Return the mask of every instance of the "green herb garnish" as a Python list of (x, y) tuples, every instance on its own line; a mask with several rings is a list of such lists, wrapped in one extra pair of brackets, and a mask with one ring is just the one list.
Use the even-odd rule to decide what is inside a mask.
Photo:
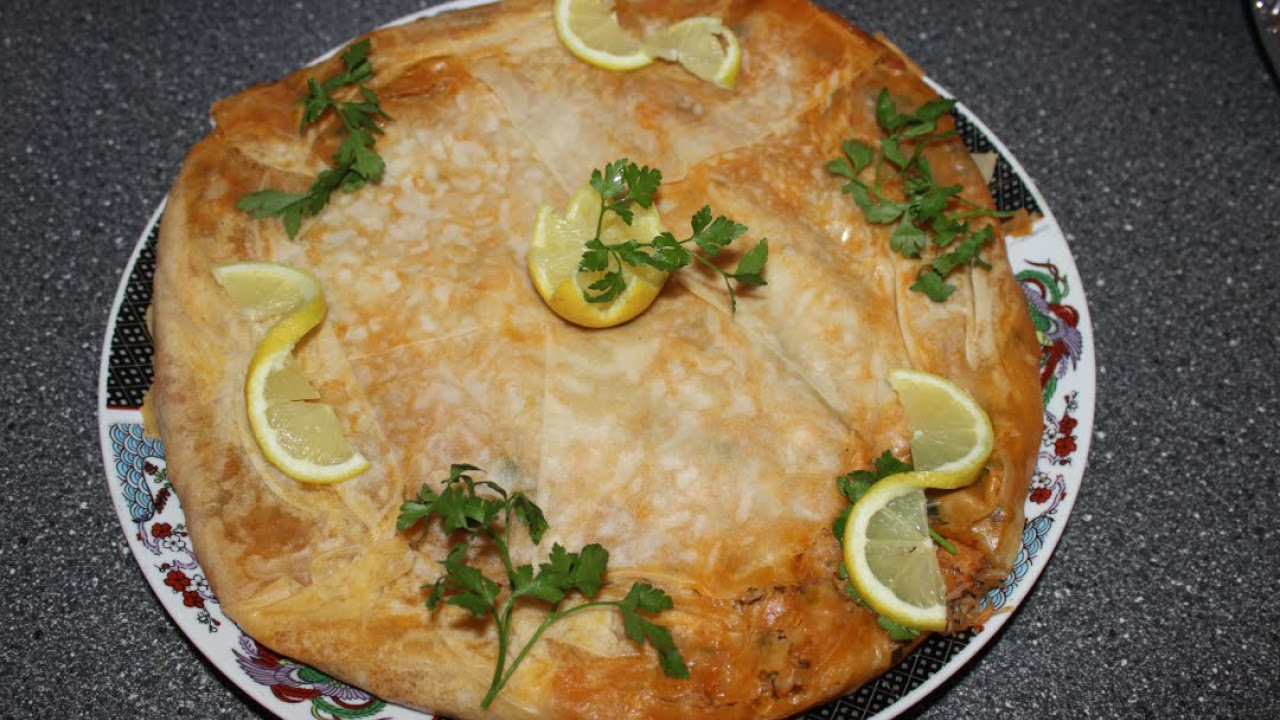
[[(862, 211), (869, 222), (880, 224), (898, 223), (890, 238), (891, 249), (907, 258), (918, 259), (931, 242), (940, 252), (921, 268), (911, 289), (941, 303), (956, 290), (946, 279), (958, 267), (971, 264), (988, 270), (991, 266), (979, 256), (984, 246), (995, 241), (995, 234), (989, 222), (976, 229), (971, 221), (980, 217), (1008, 218), (1012, 213), (992, 211), (962, 198), (962, 185), (938, 186), (923, 151), (927, 143), (956, 136), (955, 131), (937, 132), (938, 121), (952, 110), (956, 101), (949, 99), (928, 101), (911, 113), (900, 113), (886, 88), (877, 97), (876, 120), (887, 133), (880, 141), (878, 150), (852, 137), (841, 144), (842, 155), (826, 164), (829, 171), (848, 180), (842, 189)], [(896, 177), (902, 181), (902, 199), (890, 197), (884, 193), (884, 182)], [(869, 185), (860, 176), (862, 171), (874, 164), (874, 181)]]
[[(671, 232), (664, 232), (646, 242), (633, 239), (614, 244), (605, 244), (600, 238), (605, 211), (613, 211), (629, 226), (633, 220), (632, 203), (644, 208), (651, 207), (662, 178), (660, 170), (637, 166), (626, 158), (621, 158), (593, 172), (589, 184), (602, 196), (594, 236), (587, 244), (578, 271), (605, 273), (583, 292), (584, 299), (592, 303), (608, 302), (619, 296), (628, 286), (621, 271), (624, 264), (634, 267), (645, 265), (669, 273), (684, 267), (696, 260), (721, 275), (730, 296), (732, 308), (736, 311), (736, 296), (733, 281), (740, 285), (759, 286), (767, 284), (761, 274), (768, 257), (768, 242), (766, 237), (742, 256), (734, 272), (727, 272), (708, 259), (717, 257), (723, 249), (749, 229), (722, 216), (712, 218), (711, 207), (703, 206), (691, 219), (691, 236), (680, 241)], [(684, 246), (692, 244), (703, 252), (697, 253)]]
[[(280, 216), (290, 239), (296, 238), (303, 218), (317, 215), (328, 203), (333, 192), (339, 189), (350, 194), (369, 183), (381, 181), (385, 165), (384, 161), (373, 149), (377, 136), (383, 134), (377, 120), (391, 118), (381, 109), (377, 96), (363, 83), (373, 75), (373, 68), (368, 58), (370, 41), (365, 39), (350, 46), (340, 55), (346, 70), (319, 82), (312, 78), (308, 80), (308, 94), (302, 99), (303, 111), (299, 132), (331, 111), (341, 122), (346, 134), (333, 158), (333, 166), (321, 172), (306, 193), (296, 194), (274, 189), (265, 189), (243, 196), (235, 206), (257, 219)], [(354, 86), (358, 91), (360, 100), (341, 101), (334, 99), (333, 93), (346, 86)]]
[(873, 462), (873, 470), (859, 470), (836, 478), (838, 490), (849, 500), (849, 505), (844, 508), (833, 523), (833, 531), (842, 544), (847, 521), (853, 505), (868, 491), (875, 482), (894, 475), (912, 471), (914, 466), (898, 459), (887, 450)]
[[(875, 459), (872, 470), (859, 470), (836, 478), (837, 487), (849, 502), (842, 510), (833, 523), (832, 531), (843, 548), (846, 525), (853, 506), (878, 481), (897, 474), (914, 471), (913, 466), (897, 458), (887, 451)], [(891, 639), (895, 641), (910, 641), (919, 635), (919, 631), (879, 615), (876, 621), (888, 631)], [(844, 581), (844, 590), (849, 597), (867, 609), (872, 609), (862, 599), (849, 579), (847, 568), (842, 560), (837, 569), (837, 578)], [(957, 554), (957, 548), (930, 527), (930, 535), (933, 540), (950, 553)]]
[[(524, 524), (533, 543), (538, 544), (549, 526), (541, 510), (522, 492), (507, 492), (495, 482), (474, 479), (469, 473), (484, 471), (468, 464), (454, 464), (439, 494), (423, 484), (416, 500), (402, 504), (396, 530), (403, 531), (438, 516), (446, 536), (461, 532), (467, 539), (454, 545), (442, 563), (445, 573), (430, 588), (426, 604), (433, 612), (441, 602), (466, 609), (477, 617), (492, 616), (497, 625), (499, 649), (491, 684), (481, 706), (487, 708), (547, 628), (557, 621), (590, 608), (615, 607), (620, 611), (626, 636), (635, 642), (651, 644), (657, 652), (660, 668), (669, 677), (687, 678), (690, 673), (668, 629), (647, 619), (673, 607), (671, 598), (666, 593), (644, 582), (636, 582), (621, 600), (594, 600), (604, 585), (609, 553), (598, 544), (588, 544), (575, 554), (554, 543), (547, 562), (541, 563), (536, 572), (531, 565), (513, 566), (509, 550), (513, 518)], [(550, 613), (508, 664), (514, 610), (522, 599), (550, 604)], [(466, 563), (469, 549), (475, 541), (492, 543), (501, 558), (507, 575), (506, 594), (500, 584)], [(562, 610), (563, 600), (573, 591), (587, 599)], [(479, 487), (493, 492), (497, 497), (479, 496)]]

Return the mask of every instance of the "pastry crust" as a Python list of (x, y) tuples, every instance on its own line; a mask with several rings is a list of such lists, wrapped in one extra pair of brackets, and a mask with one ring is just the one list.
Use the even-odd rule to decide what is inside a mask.
[[(940, 526), (976, 560), (959, 576), (977, 593), (1006, 575), (1019, 548), (1023, 506), (1041, 431), (1036, 338), (1000, 241), (986, 251), (992, 270), (957, 271), (958, 291), (943, 305), (908, 290), (918, 265), (889, 253), (886, 227), (868, 225), (824, 167), (845, 137), (877, 138), (873, 102), (883, 86), (906, 108), (936, 96), (897, 52), (803, 0), (648, 2), (620, 7), (625, 25), (710, 13), (722, 17), (739, 36), (745, 54), (737, 91), (724, 92), (664, 62), (630, 73), (610, 73), (579, 62), (557, 43), (547, 2), (512, 0), (372, 33), (373, 87), (392, 119), (376, 148), (388, 163), (382, 183), (334, 200), (290, 242), (278, 221), (254, 221), (233, 206), (239, 197), (266, 186), (302, 191), (328, 162), (340, 137), (331, 119), (298, 133), (298, 104), (307, 78), (331, 75), (336, 59), (215, 105), (215, 129), (190, 151), (163, 216), (154, 296), (156, 405), (170, 471), (201, 563), (226, 613), (258, 641), (386, 698), (457, 718), (781, 718), (853, 689), (888, 668), (904, 649), (842, 593), (831, 523), (844, 503), (833, 480), (888, 449), (907, 456), (908, 435), (885, 373), (906, 365), (944, 375), (968, 389), (991, 416), (996, 435), (990, 470), (974, 486), (938, 497)], [(618, 596), (639, 579), (670, 593), (676, 608), (662, 616), (692, 669), (689, 680), (666, 679), (648, 649), (627, 641), (615, 612), (583, 613), (552, 627), (487, 712), (479, 708), (494, 664), (495, 629), (452, 606), (428, 612), (422, 587), (438, 578), (446, 539), (396, 533), (397, 507), (425, 481), (436, 484), (456, 461), (486, 467), (490, 479), (533, 496), (552, 527), (537, 549), (521, 542), (519, 562), (536, 562), (556, 541), (571, 549), (597, 541), (612, 553), (605, 596)], [(579, 329), (552, 316), (528, 283), (524, 255), (539, 203), (562, 206), (595, 168), (622, 155), (664, 171), (659, 210), (674, 233), (704, 203), (769, 238), (768, 287), (742, 291), (733, 315), (718, 277), (691, 267), (675, 275), (648, 313), (605, 332)], [(242, 392), (245, 368), (264, 329), (242, 319), (209, 274), (214, 263), (261, 258), (309, 268), (321, 281), (331, 310), (325, 322), (298, 347), (298, 361), (373, 468), (336, 487), (299, 485), (264, 462), (248, 429)], [(940, 184), (962, 183), (971, 202), (992, 204), (979, 174), (958, 140), (932, 144), (927, 154)], [(537, 607), (517, 612), (517, 636), (537, 626)]]

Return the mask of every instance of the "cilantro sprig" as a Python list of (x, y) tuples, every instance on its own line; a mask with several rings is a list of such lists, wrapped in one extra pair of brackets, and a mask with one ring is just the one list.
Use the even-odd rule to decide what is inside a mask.
[[(479, 617), (492, 616), (497, 626), (499, 648), (492, 679), (481, 707), (487, 709), (541, 636), (555, 622), (591, 608), (614, 607), (620, 611), (626, 636), (637, 643), (648, 643), (656, 650), (661, 670), (670, 677), (687, 678), (690, 672), (668, 629), (648, 619), (674, 607), (667, 593), (644, 582), (635, 582), (621, 600), (595, 600), (604, 584), (609, 554), (600, 544), (590, 543), (574, 554), (555, 542), (547, 559), (535, 570), (532, 565), (514, 565), (509, 551), (513, 520), (522, 523), (536, 546), (549, 528), (542, 510), (522, 492), (509, 493), (493, 481), (477, 480), (470, 474), (484, 471), (469, 464), (454, 464), (439, 493), (424, 483), (416, 499), (402, 504), (396, 528), (402, 532), (438, 517), (445, 535), (461, 534), (466, 540), (453, 545), (443, 563), (444, 573), (430, 588), (425, 604), (433, 612), (442, 603), (460, 607)], [(518, 602), (537, 601), (550, 605), (550, 613), (508, 663), (511, 650), (513, 614)], [(505, 570), (506, 588), (467, 562), (472, 544), (488, 542), (497, 549)], [(568, 596), (575, 593), (585, 601), (562, 608)], [(478, 494), (479, 489), (491, 492), (493, 496)]]
[[(919, 259), (931, 243), (938, 252), (923, 265), (910, 289), (924, 294), (936, 302), (945, 301), (956, 289), (946, 279), (955, 269), (967, 265), (990, 269), (990, 265), (980, 257), (981, 250), (996, 239), (990, 223), (973, 223), (979, 217), (1009, 217), (1011, 213), (995, 212), (961, 197), (962, 185), (938, 186), (924, 151), (926, 144), (955, 136), (955, 130), (938, 132), (938, 121), (955, 107), (953, 98), (928, 101), (911, 113), (901, 113), (886, 89), (881, 89), (876, 106), (877, 121), (887, 134), (880, 139), (878, 149), (857, 139), (847, 139), (841, 144), (842, 155), (826, 164), (829, 171), (846, 179), (842, 192), (849, 195), (871, 223), (882, 224), (898, 223), (890, 238), (891, 249), (908, 259)], [(885, 183), (892, 178), (901, 179), (901, 198), (885, 194)], [(863, 170), (874, 165), (873, 179), (870, 184), (862, 178)]]
[[(747, 227), (722, 216), (712, 217), (711, 206), (704, 206), (690, 218), (691, 235), (679, 240), (671, 232), (663, 232), (647, 241), (630, 239), (620, 243), (607, 244), (600, 240), (605, 213), (612, 210), (629, 227), (634, 217), (633, 205), (650, 208), (663, 178), (659, 169), (639, 166), (625, 158), (620, 158), (599, 169), (593, 170), (590, 185), (602, 196), (594, 236), (588, 243), (577, 270), (584, 272), (605, 272), (582, 293), (585, 300), (595, 303), (610, 302), (626, 290), (627, 282), (622, 272), (624, 264), (632, 267), (647, 266), (669, 273), (687, 266), (696, 261), (718, 273), (722, 278), (731, 299), (732, 310), (736, 311), (736, 294), (734, 285), (762, 286), (767, 284), (762, 275), (768, 256), (768, 240), (764, 238), (742, 256), (734, 272), (726, 271), (711, 261), (726, 247), (748, 231)], [(686, 246), (694, 246), (700, 253)]]
[[(373, 67), (368, 57), (370, 41), (365, 39), (348, 47), (341, 55), (345, 70), (322, 81), (308, 78), (308, 93), (302, 100), (303, 109), (299, 133), (330, 112), (339, 119), (346, 133), (333, 158), (333, 165), (319, 174), (306, 193), (289, 193), (275, 189), (264, 189), (242, 197), (235, 206), (257, 219), (281, 216), (289, 238), (296, 238), (302, 219), (316, 215), (326, 206), (335, 191), (355, 192), (369, 183), (381, 181), (385, 165), (384, 161), (373, 149), (378, 135), (384, 134), (378, 121), (391, 119), (381, 108), (376, 94), (363, 83), (373, 76)], [(359, 100), (336, 100), (333, 94), (347, 86), (354, 86), (358, 92)]]
[[(833, 522), (832, 529), (838, 541), (843, 546), (847, 522), (853, 507), (871, 488), (878, 481), (897, 474), (914, 471), (912, 465), (897, 458), (887, 451), (874, 460), (872, 469), (856, 471), (836, 478), (837, 488), (849, 501)], [(877, 623), (889, 633), (891, 641), (909, 641), (920, 635), (918, 630), (896, 622), (884, 616), (877, 616)], [(837, 569), (837, 577), (844, 582), (844, 590), (849, 597), (864, 607), (870, 608), (862, 599), (849, 579), (847, 567), (842, 560)], [(952, 543), (931, 528), (929, 532), (933, 541), (952, 554), (958, 553)]]

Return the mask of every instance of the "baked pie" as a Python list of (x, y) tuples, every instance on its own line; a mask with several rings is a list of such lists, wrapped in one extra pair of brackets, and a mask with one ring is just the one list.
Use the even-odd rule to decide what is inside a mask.
[[(977, 483), (933, 497), (933, 525), (959, 552), (941, 554), (954, 630), (982, 622), (977, 601), (1009, 572), (1017, 552), (1042, 421), (1035, 332), (1004, 252), (1000, 225), (980, 267), (956, 270), (954, 295), (940, 303), (910, 290), (921, 265), (890, 250), (890, 225), (869, 224), (825, 166), (847, 138), (877, 139), (876, 100), (882, 88), (904, 109), (937, 99), (916, 68), (893, 48), (804, 0), (679, 0), (620, 4), (623, 27), (639, 28), (698, 15), (720, 17), (742, 44), (742, 69), (732, 92), (701, 81), (670, 62), (614, 73), (577, 60), (557, 41), (550, 2), (507, 0), (385, 29), (367, 35), (375, 74), (366, 81), (387, 115), (376, 148), (386, 164), (381, 181), (333, 198), (290, 239), (282, 222), (250, 218), (236, 203), (263, 187), (302, 192), (331, 161), (342, 137), (332, 116), (298, 131), (307, 81), (342, 69), (337, 58), (220, 102), (212, 109), (216, 127), (188, 155), (162, 217), (154, 292), (155, 382), (152, 395), (172, 477), (202, 566), (227, 615), (261, 643), (393, 701), (458, 718), (781, 718), (850, 691), (882, 672), (909, 650), (845, 593), (833, 520), (847, 503), (833, 480), (888, 451), (907, 459), (910, 435), (886, 375), (897, 366), (948, 377), (978, 399), (994, 427), (994, 452)], [(426, 482), (437, 483), (454, 462), (486, 468), (485, 478), (536, 500), (551, 528), (539, 544), (512, 544), (517, 562), (538, 564), (555, 542), (572, 549), (599, 542), (611, 555), (602, 597), (618, 597), (636, 580), (664, 590), (675, 602), (662, 616), (691, 671), (686, 680), (664, 676), (647, 647), (628, 640), (616, 612), (583, 612), (551, 627), (488, 709), (480, 708), (498, 652), (493, 626), (455, 606), (423, 604), (451, 545), (442, 532), (398, 533), (398, 508)], [(620, 156), (663, 170), (657, 208), (671, 230), (707, 203), (770, 241), (766, 286), (742, 289), (732, 310), (720, 276), (694, 265), (673, 275), (646, 313), (603, 331), (580, 328), (553, 315), (530, 285), (525, 256), (540, 204), (562, 207), (595, 169)], [(216, 265), (262, 259), (307, 269), (321, 282), (328, 316), (295, 350), (298, 363), (371, 468), (332, 486), (298, 483), (264, 460), (246, 421), (243, 378), (265, 325), (244, 320), (210, 273)], [(960, 140), (931, 142), (925, 151), (938, 185), (961, 185), (967, 201), (990, 208), (987, 186)], [(546, 608), (520, 607), (514, 634), (527, 638)]]

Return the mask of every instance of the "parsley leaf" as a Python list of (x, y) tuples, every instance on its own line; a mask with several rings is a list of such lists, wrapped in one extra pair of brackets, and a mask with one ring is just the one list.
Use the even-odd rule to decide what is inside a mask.
[(524, 523), (531, 538), (535, 545), (539, 543), (549, 526), (540, 508), (522, 493), (516, 493), (511, 496), (509, 501), (513, 514)]
[[(439, 493), (423, 483), (416, 498), (402, 504), (396, 526), (400, 533), (421, 524), (426, 528), (437, 518), (445, 534), (463, 533), (466, 541), (454, 544), (441, 564), (445, 573), (427, 589), (426, 607), (434, 612), (442, 603), (463, 608), (479, 619), (491, 615), (497, 625), (498, 651), (493, 677), (481, 707), (488, 708), (545, 630), (558, 620), (593, 607), (617, 607), (628, 638), (653, 646), (664, 674), (685, 679), (690, 673), (668, 629), (648, 619), (672, 608), (672, 599), (661, 590), (641, 582), (634, 583), (626, 596), (619, 600), (595, 600), (603, 588), (610, 553), (597, 543), (588, 544), (574, 554), (555, 542), (545, 562), (540, 563), (536, 573), (531, 565), (513, 566), (509, 550), (512, 519), (524, 523), (535, 546), (549, 528), (542, 510), (522, 492), (507, 492), (499, 484), (472, 476), (484, 471), (472, 465), (454, 464)], [(509, 658), (515, 603), (521, 597), (550, 604), (549, 614), (513, 658)], [(504, 595), (500, 584), (467, 562), (472, 543), (488, 541), (502, 558), (509, 592)], [(575, 591), (584, 601), (562, 610), (561, 601)]]
[(626, 199), (635, 202), (645, 208), (652, 207), (653, 196), (657, 191), (662, 179), (661, 172), (647, 167), (638, 167), (633, 163), (628, 163), (623, 170), (623, 177), (628, 189)]
[(761, 274), (768, 257), (768, 242), (766, 237), (743, 256), (731, 277), (739, 283), (749, 285), (758, 286), (767, 284)]
[[(940, 251), (927, 261), (911, 288), (937, 302), (945, 301), (957, 288), (945, 279), (956, 269), (968, 265), (989, 269), (989, 265), (980, 258), (981, 249), (996, 239), (991, 225), (974, 226), (970, 221), (980, 217), (1009, 217), (1011, 213), (998, 212), (977, 206), (961, 197), (962, 185), (938, 186), (923, 150), (927, 143), (955, 136), (955, 131), (938, 132), (939, 120), (953, 110), (955, 100), (941, 99), (926, 102), (911, 113), (901, 113), (886, 88), (878, 94), (875, 112), (877, 121), (886, 134), (880, 138), (878, 149), (853, 137), (841, 143), (841, 155), (826, 164), (828, 171), (847, 180), (842, 189), (863, 213), (868, 222), (879, 224), (898, 223), (890, 236), (890, 250), (910, 259), (921, 259), (931, 244)], [(883, 189), (885, 182), (896, 178), (902, 183), (901, 199), (886, 195)], [(873, 167), (874, 179), (870, 184), (862, 178), (863, 171)]]
[(886, 478), (892, 475), (913, 471), (913, 466), (906, 462), (899, 460), (887, 450), (874, 461), (875, 474), (877, 480)]
[(601, 590), (609, 556), (608, 552), (599, 544), (592, 543), (583, 547), (578, 556), (578, 562), (574, 564), (571, 574), (573, 586), (586, 597), (594, 597)]
[(689, 678), (689, 670), (681, 654), (672, 639), (668, 629), (650, 622), (643, 613), (658, 614), (673, 607), (672, 599), (662, 591), (644, 583), (634, 583), (628, 595), (617, 605), (621, 611), (626, 636), (636, 642), (648, 642), (658, 652), (660, 667), (667, 676), (679, 678)]
[(867, 167), (874, 161), (876, 151), (867, 144), (855, 139), (848, 139), (843, 142), (841, 147), (844, 155), (828, 163), (828, 169), (832, 172), (853, 180), (857, 178), (857, 174)]
[(662, 180), (661, 171), (647, 167), (639, 167), (624, 157), (607, 164), (604, 170), (593, 170), (590, 182), (591, 186), (601, 195), (602, 201), (600, 217), (597, 224), (597, 239), (599, 235), (599, 225), (605, 210), (611, 210), (620, 216), (627, 225), (631, 224), (634, 215), (628, 206), (632, 201), (644, 208), (652, 207), (653, 197)]
[[(374, 72), (368, 57), (370, 41), (365, 39), (348, 47), (341, 55), (345, 70), (322, 81), (308, 79), (308, 93), (301, 101), (303, 108), (299, 133), (331, 111), (339, 120), (347, 132), (333, 158), (333, 166), (319, 173), (309, 190), (304, 193), (288, 193), (273, 189), (258, 190), (237, 200), (236, 207), (256, 219), (281, 217), (288, 237), (296, 238), (304, 218), (316, 215), (326, 206), (335, 191), (354, 192), (371, 183), (380, 182), (386, 163), (373, 149), (377, 136), (383, 134), (378, 121), (391, 119), (381, 108), (377, 97), (364, 83)], [(359, 101), (337, 101), (331, 93), (348, 86), (355, 86), (360, 97)]]
[(839, 514), (833, 525), (833, 532), (842, 543), (843, 541), (847, 519), (852, 507), (871, 487), (877, 481), (893, 475), (913, 471), (913, 466), (898, 459), (887, 450), (873, 462), (873, 470), (859, 470), (836, 478), (837, 487), (850, 503)]
[(932, 268), (925, 268), (918, 274), (915, 282), (910, 286), (911, 290), (922, 293), (936, 302), (943, 302), (955, 291), (955, 286), (945, 282), (942, 275)]
[[(732, 308), (736, 311), (736, 285), (766, 286), (763, 270), (768, 258), (767, 238), (761, 240), (740, 258), (738, 266), (732, 271), (726, 271), (709, 260), (719, 256), (724, 248), (747, 232), (748, 228), (723, 216), (714, 217), (710, 206), (704, 206), (693, 215), (690, 221), (691, 235), (679, 240), (671, 232), (664, 232), (647, 241), (632, 239), (617, 244), (606, 244), (600, 239), (605, 212), (612, 211), (629, 226), (634, 218), (632, 203), (644, 208), (651, 208), (662, 178), (660, 170), (638, 166), (624, 157), (606, 164), (605, 168), (593, 170), (589, 184), (602, 196), (594, 237), (587, 241), (578, 271), (604, 273), (583, 292), (584, 300), (595, 303), (611, 302), (627, 289), (627, 281), (622, 272), (624, 266), (647, 266), (669, 273), (698, 262), (721, 275), (730, 296)], [(695, 245), (700, 252), (694, 252), (685, 246)]]
[(915, 213), (909, 210), (905, 214), (902, 221), (891, 235), (890, 242), (891, 248), (905, 257), (914, 258), (919, 256), (921, 251), (925, 249), (927, 242), (927, 235), (924, 229), (917, 225)]
[(913, 640), (919, 636), (920, 632), (913, 628), (903, 625), (883, 616), (877, 616), (877, 623), (888, 632), (891, 640), (897, 642), (903, 642)]
[[(897, 642), (904, 642), (913, 640), (920, 635), (920, 631), (877, 614), (877, 624), (887, 631), (891, 640)], [(838, 570), (839, 579), (846, 580), (844, 590), (847, 596), (859, 605), (871, 611), (870, 606), (863, 600), (852, 583), (848, 581), (847, 572), (842, 563)]]
[(492, 610), (499, 592), (499, 586), (480, 571), (465, 564), (466, 545), (456, 545), (444, 563), (449, 579), (446, 589), (452, 589), (453, 593), (446, 598), (445, 603), (465, 608), (478, 617), (482, 617)]

